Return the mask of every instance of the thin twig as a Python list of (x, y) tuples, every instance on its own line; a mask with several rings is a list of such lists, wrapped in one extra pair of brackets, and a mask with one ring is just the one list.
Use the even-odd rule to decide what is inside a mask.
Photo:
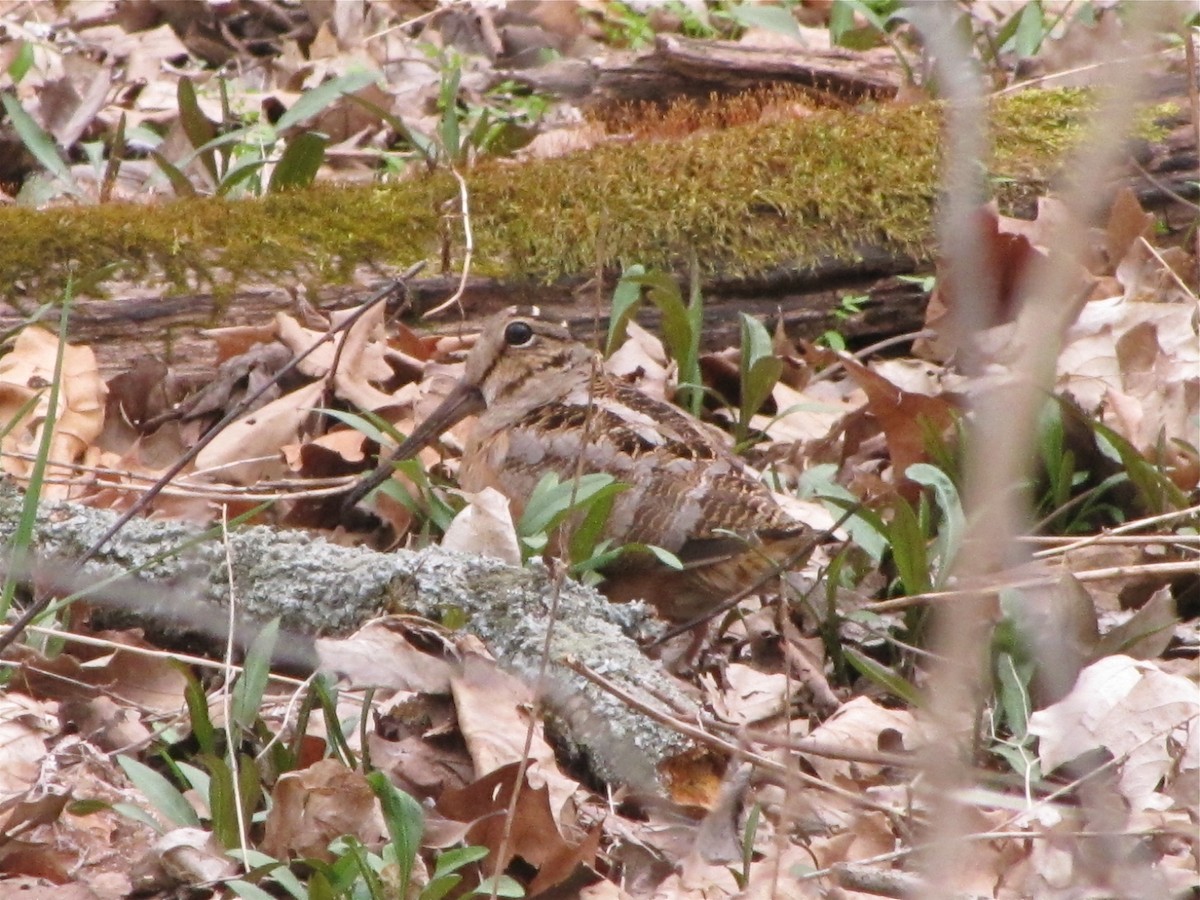
[(830, 793), (852, 803), (857, 807), (882, 812), (890, 816), (895, 814), (896, 810), (869, 800), (860, 795), (828, 783), (802, 772), (795, 771), (759, 754), (753, 753), (647, 704), (605, 677), (574, 658), (567, 658), (563, 664), (593, 684), (617, 698), (630, 707), (651, 719), (694, 740), (731, 756), (740, 756), (777, 778), (796, 777), (811, 787)]
[[(990, 581), (985, 584), (960, 589), (919, 594), (865, 605), (862, 609), (875, 613), (893, 612), (927, 604), (943, 603), (975, 596), (996, 594), (1003, 590), (1045, 586), (1058, 582), (1062, 576), (1056, 574), (1005, 581)], [(1197, 565), (1195, 561), (1167, 563), (1152, 563), (1087, 570), (1069, 573), (1079, 582), (1091, 582), (1138, 575), (1163, 577), (1195, 573)]]
[[(245, 872), (250, 872), (250, 866), (247, 842), (247, 831), (241, 794), (237, 748), (240, 744), (234, 732), (235, 724), (232, 712), (232, 691), (233, 679), (226, 677), (222, 683), (221, 692), (226, 742), (227, 762), (230, 771), (237, 824), (239, 845), (242, 852), (241, 863)], [(227, 670), (232, 664), (234, 652), (236, 628), (237, 588), (234, 577), (233, 555), (228, 530), (228, 506), (222, 506), (222, 540), (225, 558), (229, 594), (227, 634), (224, 655)], [(246, 673), (240, 672), (238, 677), (243, 679)]]

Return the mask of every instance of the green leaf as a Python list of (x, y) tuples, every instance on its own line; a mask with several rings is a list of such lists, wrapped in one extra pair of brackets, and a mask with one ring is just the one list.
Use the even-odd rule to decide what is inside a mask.
[[(69, 279), (63, 294), (59, 320), (58, 339), (47, 400), (47, 411), (41, 424), (41, 434), (21, 505), (21, 512), (6, 548), (8, 559), (0, 594), (0, 621), (2, 621), (11, 607), (21, 573), (27, 567), (36, 529), (39, 500), (58, 419), (64, 358), (67, 346), (68, 328), (73, 301), (74, 281)], [(52, 612), (48, 610), (34, 620), (39, 621)]]
[(216, 754), (216, 734), (210, 716), (207, 698), (202, 687), (189, 667), (178, 661), (173, 661), (172, 666), (182, 674), (186, 681), (185, 692), (185, 700), (189, 714), (189, 720), (192, 732), (202, 753)]
[(444, 66), (440, 88), (438, 106), (440, 113), (438, 128), (438, 137), (446, 160), (452, 164), (460, 163), (460, 135), (458, 101), (458, 92), (461, 80), (461, 67), (456, 60)]
[(611, 303), (609, 326), (604, 355), (608, 358), (624, 342), (628, 323), (636, 310), (642, 295), (642, 285), (636, 279), (645, 274), (645, 268), (639, 264), (627, 266), (615, 287)]
[(148, 826), (156, 832), (164, 833), (163, 825), (146, 810), (134, 804), (122, 803), (113, 803), (112, 809), (125, 817)]
[(249, 729), (255, 722), (269, 678), (272, 656), (278, 635), (280, 621), (278, 617), (265, 624), (254, 640), (247, 653), (243, 671), (233, 688), (231, 710), (234, 723), (242, 729)]
[(386, 123), (403, 139), (413, 146), (431, 167), (436, 161), (437, 153), (436, 142), (426, 134), (412, 129), (399, 117), (375, 103), (353, 94), (347, 94), (348, 99), (380, 117)]
[(176, 195), (180, 197), (195, 197), (197, 192), (194, 186), (184, 173), (180, 169), (170, 162), (157, 150), (152, 149), (147, 152), (166, 177)]
[(1033, 668), (1027, 664), (1019, 666), (1014, 657), (1007, 653), (999, 653), (996, 659), (997, 682), (999, 686), (998, 697), (1007, 725), (1013, 736), (1019, 741), (1023, 741), (1027, 735), (1028, 721), (1032, 711), (1028, 688)]
[(491, 877), (484, 879), (476, 889), (471, 892), (471, 896), (489, 895), (494, 891), (497, 897), (514, 898), (521, 898), (525, 896), (523, 887), (508, 875), (502, 875), (497, 878)]
[(933, 489), (935, 501), (942, 513), (942, 520), (935, 546), (938, 560), (938, 576), (934, 586), (940, 588), (949, 574), (965, 536), (966, 526), (965, 517), (956, 486), (945, 472), (927, 463), (918, 463), (909, 466), (905, 473), (906, 477), (915, 482)]
[(916, 514), (906, 501), (901, 499), (895, 504), (893, 518), (888, 527), (892, 555), (906, 594), (921, 594), (931, 590), (931, 583), (925, 535), (922, 531)]
[(379, 80), (379, 73), (366, 70), (358, 70), (330, 80), (304, 93), (274, 124), (275, 131), (281, 132), (317, 114), (345, 94), (351, 94)]
[(878, 514), (861, 506), (859, 498), (846, 488), (836, 482), (837, 465), (830, 463), (811, 467), (801, 476), (799, 495), (803, 498), (812, 498), (823, 503), (836, 520), (846, 511), (855, 510), (854, 514), (840, 526), (849, 534), (853, 542), (869, 554), (875, 563), (879, 563), (883, 558), (888, 546), (886, 525)]
[(275, 896), (255, 885), (240, 879), (233, 879), (223, 882), (224, 886), (230, 889), (238, 896), (250, 900), (276, 900)]
[(479, 846), (469, 846), (448, 850), (440, 854), (437, 858), (433, 875), (434, 878), (442, 877), (458, 870), (469, 864), (482, 860), (488, 855), (488, 848)]
[(375, 771), (366, 776), (367, 782), (379, 800), (394, 848), (401, 878), (400, 896), (407, 896), (410, 881), (424, 828), (423, 811), (420, 804), (414, 798), (391, 783), (383, 772)]
[(82, 193), (70, 171), (69, 165), (60, 152), (55, 140), (24, 110), (15, 96), (5, 92), (0, 95), (0, 101), (3, 105), (14, 130), (22, 143), (42, 166), (48, 172), (58, 179), (69, 192), (77, 196)]
[(790, 10), (781, 6), (770, 6), (753, 3), (743, 3), (728, 7), (726, 11), (729, 17), (745, 28), (757, 27), (781, 34), (798, 37), (800, 33), (797, 23)]
[(210, 777), (210, 786), (207, 794), (210, 813), (210, 822), (214, 835), (223, 848), (229, 849), (240, 845), (239, 827), (234, 789), (233, 775), (225, 758), (204, 755), (198, 760), (207, 767)]
[(1038, 51), (1047, 33), (1044, 11), (1039, 0), (1029, 0), (1018, 14), (1018, 20), (1013, 39), (1013, 46), (1018, 57), (1025, 59), (1033, 57)]
[(19, 84), (32, 66), (34, 61), (34, 48), (32, 42), (20, 40), (18, 50), (6, 70), (14, 85)]
[(1163, 470), (1151, 463), (1125, 438), (1110, 428), (1092, 420), (1090, 424), (1096, 435), (1097, 446), (1110, 458), (1118, 459), (1140, 494), (1148, 512), (1155, 514), (1186, 508), (1188, 504), (1187, 497), (1170, 479)]
[[(226, 170), (225, 174), (215, 192), (217, 196), (226, 196), (236, 187), (258, 175), (269, 160), (255, 152), (244, 156)], [(251, 193), (258, 193), (258, 191), (251, 191)]]
[(761, 804), (755, 803), (751, 809), (744, 828), (742, 843), (742, 869), (743, 883), (748, 883), (753, 857), (754, 845), (762, 810)]
[(200, 823), (198, 815), (179, 790), (162, 775), (140, 762), (130, 757), (119, 755), (116, 760), (134, 786), (146, 797), (153, 807), (175, 825), (187, 827), (199, 827)]
[[(646, 297), (659, 308), (662, 318), (661, 328), (665, 347), (678, 366), (681, 391), (686, 386), (700, 385), (702, 381), (699, 365), (699, 351), (702, 326), (702, 299), (699, 292), (698, 262), (693, 261), (693, 279), (688, 303), (685, 304), (678, 284), (672, 275), (655, 270), (645, 271), (639, 266), (630, 266), (623, 275), (614, 298), (607, 352), (611, 352), (624, 338), (628, 321), (640, 296), (640, 288), (647, 288)], [(698, 413), (701, 396), (695, 388), (689, 388), (691, 392), (688, 407)], [(639, 289), (637, 296), (632, 293), (633, 289)]]
[(923, 707), (923, 699), (916, 687), (899, 675), (851, 647), (843, 647), (846, 658), (854, 669), (861, 675), (915, 708)]
[(309, 187), (324, 160), (329, 138), (319, 132), (305, 132), (290, 140), (271, 177), (268, 187), (268, 193), (275, 193), (282, 190)]
[[(530, 536), (553, 530), (569, 512), (585, 503), (598, 492), (613, 484), (614, 477), (606, 473), (587, 473), (576, 479), (560, 481), (555, 473), (549, 471), (541, 478), (531, 494), (517, 527), (518, 535)], [(575, 502), (571, 505), (572, 496)]]
[(746, 440), (750, 421), (768, 399), (783, 369), (783, 362), (775, 354), (772, 340), (764, 325), (753, 317), (741, 312), (741, 398), (735, 438), (740, 443)]
[(177, 87), (177, 104), (179, 109), (181, 125), (194, 151), (209, 174), (214, 184), (218, 183), (220, 179), (215, 153), (209, 143), (217, 136), (216, 123), (212, 122), (199, 107), (194, 85), (190, 78), (185, 76), (180, 78)]
[(682, 571), (684, 567), (682, 562), (677, 555), (659, 546), (647, 544), (645, 545), (636, 545), (654, 556), (661, 563), (673, 569)]

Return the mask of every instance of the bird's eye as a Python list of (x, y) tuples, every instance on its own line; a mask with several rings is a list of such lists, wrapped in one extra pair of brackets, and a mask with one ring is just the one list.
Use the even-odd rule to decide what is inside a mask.
[(515, 347), (520, 347), (529, 345), (532, 341), (534, 336), (534, 332), (532, 326), (527, 322), (518, 320), (510, 323), (506, 326), (504, 333), (505, 342), (509, 345)]

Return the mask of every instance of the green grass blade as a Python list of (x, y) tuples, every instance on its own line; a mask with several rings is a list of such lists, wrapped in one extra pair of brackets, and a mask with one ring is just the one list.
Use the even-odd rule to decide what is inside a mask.
[(304, 188), (310, 186), (324, 160), (329, 138), (319, 132), (305, 132), (292, 139), (287, 146), (269, 181), (267, 193), (276, 193), (283, 190)]
[(3, 105), (14, 130), (24, 145), (39, 163), (50, 173), (61, 181), (72, 194), (79, 195), (81, 192), (70, 170), (69, 165), (61, 153), (53, 137), (43, 129), (24, 109), (15, 96), (5, 92), (0, 95), (0, 101)]

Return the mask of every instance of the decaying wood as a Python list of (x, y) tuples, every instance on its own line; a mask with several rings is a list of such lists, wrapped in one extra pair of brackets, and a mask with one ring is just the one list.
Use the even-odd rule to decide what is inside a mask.
[(531, 69), (507, 71), (497, 74), (524, 83), (537, 91), (583, 99), (588, 103), (605, 102), (660, 101), (681, 97), (705, 100), (712, 94), (731, 94), (770, 84), (793, 84), (812, 88), (852, 103), (868, 98), (885, 99), (895, 95), (901, 83), (899, 67), (891, 50), (864, 53), (838, 49), (773, 48), (755, 47), (736, 42), (690, 39), (675, 35), (659, 35), (651, 51), (632, 57), (621, 53), (581, 66), (574, 60), (569, 67), (545, 66)]
[[(834, 261), (820, 269), (777, 272), (753, 281), (705, 282), (704, 344), (707, 349), (720, 349), (738, 344), (739, 311), (774, 321), (780, 314), (789, 335), (811, 339), (834, 327), (857, 345), (916, 329), (921, 325), (926, 297), (918, 287), (888, 276), (914, 270), (914, 260), (877, 253), (860, 261)], [(277, 312), (297, 313), (296, 297), (281, 288), (256, 288), (219, 299), (208, 293), (75, 301), (69, 328), (71, 342), (87, 344), (95, 351), (106, 379), (129, 370), (136, 359), (149, 354), (165, 361), (174, 374), (186, 378), (207, 378), (216, 364), (216, 345), (202, 330), (219, 326), (268, 324)], [(591, 340), (604, 332), (612, 290), (612, 279), (596, 289), (579, 278), (550, 285), (472, 277), (468, 279), (460, 310), (451, 309), (424, 327), (475, 331), (485, 318), (513, 304), (536, 304), (553, 316), (568, 322), (581, 339)], [(452, 275), (410, 281), (407, 293), (409, 315), (434, 308), (457, 290), (460, 280)], [(364, 300), (378, 285), (362, 286), (332, 286), (321, 290), (315, 302), (323, 309), (343, 308)], [(846, 290), (868, 294), (862, 313), (844, 320), (834, 315)], [(17, 326), (25, 319), (21, 312), (0, 302), (0, 333)], [(653, 331), (660, 320), (656, 310), (648, 308), (637, 319)]]
[[(282, 641), (279, 663), (300, 670), (313, 663), (312, 638), (317, 635), (345, 634), (382, 613), (408, 613), (438, 622), (455, 610), (466, 618), (466, 630), (482, 639), (503, 666), (534, 680), (550, 623), (550, 606), (558, 590), (547, 692), (562, 713), (567, 736), (605, 779), (653, 790), (656, 764), (688, 748), (686, 740), (602, 693), (563, 664), (569, 657), (616, 680), (622, 687), (656, 705), (642, 687), (651, 684), (686, 709), (693, 704), (625, 633), (647, 620), (640, 606), (614, 606), (593, 590), (565, 579), (560, 590), (544, 567), (514, 568), (489, 558), (455, 555), (436, 548), (388, 553), (338, 546), (300, 532), (256, 527), (231, 530), (227, 544), (219, 539), (197, 540), (202, 530), (188, 524), (135, 519), (75, 575), (71, 564), (115, 520), (115, 513), (66, 502), (42, 505), (37, 523), (31, 581), (42, 589), (97, 585), (118, 576), (87, 599), (96, 605), (133, 613), (138, 623), (165, 643), (206, 644), (220, 652), (232, 597), (241, 622), (238, 642), (247, 645), (259, 624), (278, 616), (289, 637)], [(24, 497), (11, 486), (0, 486), (0, 534), (14, 534)]]

